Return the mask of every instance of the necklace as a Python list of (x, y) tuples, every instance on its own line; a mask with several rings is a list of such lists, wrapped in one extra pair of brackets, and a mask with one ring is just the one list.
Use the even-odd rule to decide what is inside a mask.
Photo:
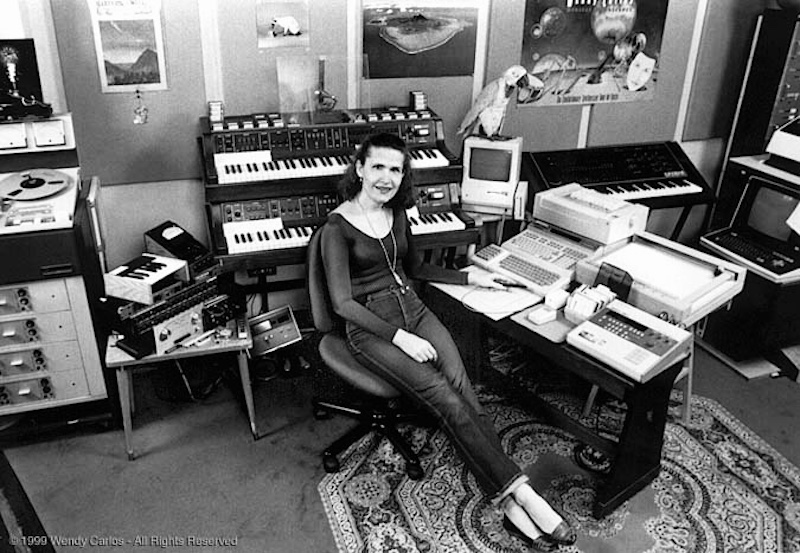
[(367, 222), (369, 227), (380, 246), (385, 258), (388, 267), (398, 286), (403, 287), (404, 285), (402, 279), (396, 271), (397, 257), (397, 245), (392, 226), (389, 220), (385, 215), (386, 221), (391, 239), (393, 248), (393, 254), (391, 262), (387, 250), (375, 229), (367, 213), (362, 204), (358, 200), (357, 202)]

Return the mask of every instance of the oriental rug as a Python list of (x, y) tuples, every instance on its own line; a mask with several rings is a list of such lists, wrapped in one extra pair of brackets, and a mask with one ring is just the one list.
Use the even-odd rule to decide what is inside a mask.
[[(481, 397), (503, 440), (505, 449), (531, 478), (534, 487), (570, 520), (579, 535), (576, 545), (558, 549), (563, 552), (678, 553), (745, 552), (800, 553), (800, 471), (713, 400), (693, 396), (691, 423), (680, 424), (680, 393), (675, 390), (665, 437), (661, 473), (652, 483), (601, 521), (592, 517), (591, 510), (600, 475), (580, 468), (573, 462), (574, 437), (544, 423), (501, 397), (482, 392)], [(403, 431), (420, 454), (425, 476), (417, 482), (406, 477), (402, 460), (385, 441), (375, 444), (375, 435), (363, 438), (341, 456), (341, 472), (324, 476), (318, 487), (340, 553), (482, 552), (507, 553), (528, 551), (523, 542), (509, 536), (502, 528), (502, 513), (492, 507), (441, 431), (407, 426)], [(622, 417), (622, 409), (608, 401), (591, 422), (602, 432), (612, 433)], [(575, 417), (580, 416), (582, 398), (556, 391), (541, 395)]]

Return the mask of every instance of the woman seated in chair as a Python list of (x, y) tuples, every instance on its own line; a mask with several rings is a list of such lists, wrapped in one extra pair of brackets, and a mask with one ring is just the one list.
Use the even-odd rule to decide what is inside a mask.
[(505, 513), (504, 526), (534, 548), (546, 551), (576, 541), (575, 531), (528, 483), (528, 479), (504, 452), (498, 435), (475, 395), (459, 353), (449, 332), (408, 285), (410, 279), (474, 285), (502, 289), (499, 275), (466, 273), (423, 262), (415, 246), (404, 209), (414, 205), (409, 153), (403, 140), (392, 134), (376, 134), (363, 141), (340, 185), (340, 191), (345, 201), (330, 214), (321, 237), (322, 257), (333, 309), (345, 322), (348, 347), (360, 362), (395, 387), (436, 418), (483, 489)]

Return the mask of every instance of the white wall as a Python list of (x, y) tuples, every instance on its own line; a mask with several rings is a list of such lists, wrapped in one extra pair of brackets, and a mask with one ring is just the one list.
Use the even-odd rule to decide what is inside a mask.
[[(141, 253), (143, 233), (168, 218), (180, 224), (200, 240), (207, 243), (202, 182), (197, 180), (175, 181), (146, 182), (104, 187), (101, 218), (105, 227), (109, 265), (113, 267)], [(55, 112), (70, 111), (65, 95), (52, 16), (50, 0), (0, 0), (0, 38), (24, 38), (31, 37), (35, 39), (44, 99), (53, 105)], [(686, 153), (713, 187), (722, 160), (721, 140), (682, 143)], [(678, 214), (678, 210), (663, 210), (652, 215), (650, 228), (661, 234), (669, 234)], [(690, 241), (699, 231), (704, 209), (695, 207), (680, 241)], [(205, 9), (216, 3), (200, 2)], [(79, 0), (52, 0), (56, 2)], [(204, 53), (204, 59), (212, 54)]]
[(205, 215), (203, 208), (204, 194), (203, 183), (197, 179), (184, 181), (166, 181), (101, 187), (101, 223), (106, 242), (106, 253), (108, 268), (114, 268), (139, 255), (144, 249), (144, 233), (167, 220), (175, 222), (204, 244), (208, 244)]
[(0, 12), (3, 16), (0, 20), (0, 37), (11, 39), (18, 39), (25, 38), (20, 10), (18, 0), (0, 0)]

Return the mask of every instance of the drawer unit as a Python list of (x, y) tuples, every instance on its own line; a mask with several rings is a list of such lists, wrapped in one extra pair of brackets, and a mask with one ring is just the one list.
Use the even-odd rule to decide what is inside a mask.
[(17, 346), (31, 342), (54, 342), (72, 340), (76, 339), (76, 327), (72, 315), (69, 311), (53, 313), (47, 313), (15, 320), (0, 321), (0, 351), (9, 346)]
[(85, 398), (88, 394), (88, 385), (83, 371), (79, 369), (62, 373), (44, 374), (33, 377), (29, 375), (24, 379), (14, 380), (7, 380), (0, 383), (0, 408), (4, 413), (9, 414), (27, 410), (30, 406), (41, 407), (48, 403), (61, 404)]
[(106, 398), (107, 394), (84, 282), (80, 276), (10, 284), (0, 285), (0, 416), (10, 414)]
[(0, 378), (42, 372), (70, 371), (82, 369), (82, 359), (79, 346), (77, 341), (47, 344), (33, 344), (27, 349), (23, 349), (8, 353), (0, 353)]
[(64, 281), (60, 280), (39, 281), (21, 285), (0, 287), (0, 317), (19, 314), (34, 311), (40, 313), (70, 310), (69, 300)]

